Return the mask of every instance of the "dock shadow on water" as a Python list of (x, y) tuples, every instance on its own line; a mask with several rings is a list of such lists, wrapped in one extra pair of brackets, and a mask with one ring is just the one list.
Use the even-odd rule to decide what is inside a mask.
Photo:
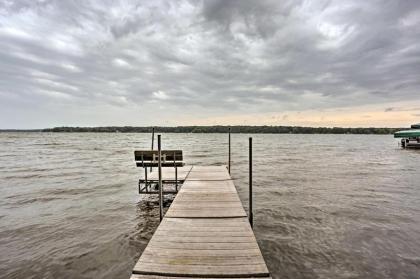
[[(417, 278), (420, 273), (420, 175), (418, 168), (420, 150), (400, 150), (391, 136), (355, 135), (307, 135), (303, 137), (295, 135), (254, 135), (254, 231), (273, 278)], [(0, 141), (0, 278), (128, 278), (134, 265), (159, 223), (158, 196), (138, 196), (137, 182), (140, 174), (133, 161), (133, 150), (150, 147), (150, 134), (95, 134), (1, 133)], [(182, 149), (185, 154), (185, 161), (190, 164), (221, 165), (227, 162), (227, 136), (222, 134), (162, 134), (164, 149)], [(232, 134), (232, 175), (244, 206), (247, 207), (247, 139), (249, 135)]]

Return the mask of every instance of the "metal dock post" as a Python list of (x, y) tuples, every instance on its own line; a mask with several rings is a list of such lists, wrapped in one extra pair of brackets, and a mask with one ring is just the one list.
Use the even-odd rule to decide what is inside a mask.
[(228, 171), (230, 175), (231, 172), (231, 128), (229, 128), (228, 144)]
[[(154, 139), (155, 129), (153, 126), (152, 131), (152, 137), (151, 150), (155, 149), (154, 148)], [(150, 167), (150, 172), (152, 172), (153, 168), (154, 167)]]
[(158, 166), (159, 184), (159, 211), (160, 221), (162, 221), (163, 217), (163, 191), (162, 187), (163, 187), (162, 179), (162, 175), (161, 156), (161, 135), (158, 135)]
[(252, 190), (252, 137), (250, 137), (249, 140), (249, 221), (252, 228), (253, 228), (253, 202), (252, 195), (253, 197)]

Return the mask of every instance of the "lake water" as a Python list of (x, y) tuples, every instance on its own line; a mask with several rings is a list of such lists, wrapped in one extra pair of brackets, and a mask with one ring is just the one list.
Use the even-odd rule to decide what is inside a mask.
[[(263, 135), (254, 135), (254, 230), (268, 267), (274, 278), (420, 278), (420, 150), (400, 150), (392, 136), (366, 135)], [(0, 133), (0, 278), (129, 278), (131, 270), (158, 225), (159, 215), (156, 198), (138, 196), (137, 181), (141, 173), (133, 163), (133, 149), (150, 149), (151, 134), (29, 133)], [(221, 165), (227, 162), (227, 134), (162, 134), (163, 148), (183, 149), (187, 163), (198, 165)], [(247, 147), (249, 135), (232, 134), (232, 175), (243, 203), (247, 208)]]

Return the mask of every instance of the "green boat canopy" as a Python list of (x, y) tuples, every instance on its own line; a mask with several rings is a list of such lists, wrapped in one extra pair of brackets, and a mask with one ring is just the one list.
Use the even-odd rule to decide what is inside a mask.
[(420, 129), (415, 129), (411, 130), (407, 130), (399, 131), (394, 134), (394, 138), (411, 138), (420, 137)]
[(420, 123), (416, 124), (411, 125), (411, 128), (414, 129), (420, 129)]

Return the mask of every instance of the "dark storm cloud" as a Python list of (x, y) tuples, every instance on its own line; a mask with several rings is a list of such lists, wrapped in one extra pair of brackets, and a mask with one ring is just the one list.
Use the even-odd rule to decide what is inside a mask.
[(186, 106), (192, 115), (254, 112), (270, 112), (329, 108), (419, 100), (420, 73), (420, 3), (416, 1), (255, 1), (248, 0), (208, 1), (50, 1), (4, 1), (0, 3), (0, 107), (10, 115), (10, 108), (27, 113), (28, 109), (40, 114), (58, 104), (71, 115), (83, 107), (112, 106), (152, 113), (162, 106), (168, 118), (184, 111)]

